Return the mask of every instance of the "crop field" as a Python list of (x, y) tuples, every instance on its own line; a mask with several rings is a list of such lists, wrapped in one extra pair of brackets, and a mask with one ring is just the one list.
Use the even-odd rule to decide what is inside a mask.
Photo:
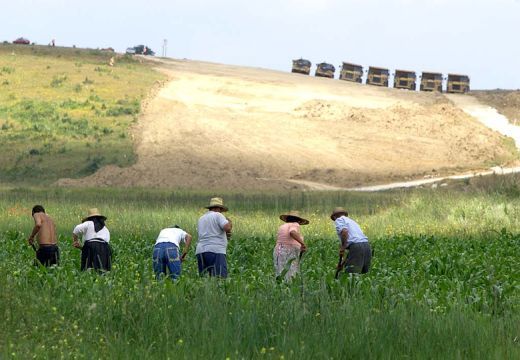
[[(21, 184), (50, 183), (62, 177), (80, 177), (93, 173), (103, 165), (114, 164), (124, 166), (134, 163), (133, 143), (128, 129), (136, 120), (143, 100), (157, 80), (164, 77), (147, 65), (141, 64), (129, 57), (117, 56), (113, 53), (96, 50), (31, 46), (0, 45), (0, 152), (11, 155), (0, 157), (0, 181)], [(112, 56), (116, 58), (114, 66), (108, 66)]]
[[(0, 193), (0, 316), (3, 320), (0, 330), (0, 358), (118, 358), (305, 359), (386, 358), (435, 359), (458, 358), (512, 359), (520, 357), (520, 178), (474, 179), (459, 188), (371, 194), (334, 193), (222, 194), (231, 211), (227, 214), (234, 222), (234, 232), (228, 251), (230, 277), (225, 281), (198, 277), (193, 246), (183, 267), (183, 274), (178, 282), (154, 280), (151, 257), (154, 240), (161, 228), (176, 223), (196, 236), (196, 223), (211, 193), (171, 192), (165, 190), (5, 189)], [(88, 208), (96, 205), (108, 216), (114, 254), (114, 270), (104, 276), (79, 272), (79, 251), (71, 247), (71, 230)], [(328, 216), (333, 206), (346, 206), (370, 238), (375, 254), (371, 272), (363, 276), (343, 276), (338, 280), (334, 279), (338, 242)], [(312, 223), (301, 228), (309, 249), (302, 259), (300, 275), (290, 284), (278, 283), (273, 274), (272, 255), (280, 212), (298, 208)], [(33, 251), (25, 242), (33, 225), (29, 210), (36, 203), (42, 203), (58, 225), (62, 262), (58, 268), (48, 269), (33, 267)]]

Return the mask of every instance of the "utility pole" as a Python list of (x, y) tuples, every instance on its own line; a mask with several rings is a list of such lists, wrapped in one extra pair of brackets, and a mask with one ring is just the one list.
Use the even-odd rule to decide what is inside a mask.
[(167, 47), (168, 41), (169, 40), (165, 39), (163, 41), (162, 57), (166, 57), (167, 55)]

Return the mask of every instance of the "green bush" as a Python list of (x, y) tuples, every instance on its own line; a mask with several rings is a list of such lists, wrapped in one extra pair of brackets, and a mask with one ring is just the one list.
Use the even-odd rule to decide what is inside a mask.
[(13, 67), (5, 66), (0, 69), (0, 74), (11, 74), (15, 72), (15, 68)]
[(53, 79), (50, 84), (51, 87), (55, 88), (60, 87), (67, 81), (68, 77), (67, 75), (55, 75), (53, 78)]

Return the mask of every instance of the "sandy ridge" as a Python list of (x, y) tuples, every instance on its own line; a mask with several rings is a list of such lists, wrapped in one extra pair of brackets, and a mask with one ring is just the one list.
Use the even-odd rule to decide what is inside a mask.
[(510, 149), (505, 148), (501, 135), (492, 131), (439, 94), (414, 93), (392, 89), (384, 89), (273, 71), (190, 61), (157, 61), (157, 68), (170, 78), (147, 104), (134, 131), (138, 162), (129, 168), (107, 167), (84, 179), (62, 179), (57, 184), (67, 186), (130, 186), (184, 188), (215, 190), (259, 190), (307, 188), (313, 183), (332, 190), (432, 176), (449, 175), (472, 169), (481, 169), (489, 162), (499, 163), (511, 160)]

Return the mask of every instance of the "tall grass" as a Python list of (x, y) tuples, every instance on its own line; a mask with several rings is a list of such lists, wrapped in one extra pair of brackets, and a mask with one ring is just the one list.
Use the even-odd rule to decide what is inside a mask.
[[(3, 191), (0, 200), (0, 274), (0, 315), (4, 320), (0, 333), (0, 357), (127, 358), (313, 358), (517, 358), (520, 354), (520, 275), (518, 198), (507, 191), (497, 191), (480, 184), (470, 191), (425, 191), (370, 194), (329, 193), (249, 194), (223, 194), (236, 228), (228, 250), (230, 278), (224, 282), (198, 278), (193, 248), (184, 266), (182, 278), (176, 283), (155, 281), (151, 267), (151, 253), (155, 238), (162, 227), (177, 223), (194, 235), (197, 220), (211, 193), (173, 192), (162, 190), (15, 189)], [(70, 231), (88, 208), (97, 205), (109, 218), (115, 265), (112, 273), (101, 277), (79, 271), (79, 252), (70, 246)], [(333, 278), (338, 244), (328, 213), (337, 204), (348, 207), (352, 217), (358, 220), (370, 238), (375, 251), (373, 268), (367, 276)], [(300, 209), (312, 222), (302, 230), (310, 251), (302, 259), (300, 276), (291, 284), (277, 284), (272, 267), (272, 252), (280, 212), (293, 208)], [(30, 206), (41, 202), (57, 221), (62, 252), (62, 265), (56, 269), (46, 270), (32, 266), (33, 252), (23, 243), (31, 229)]]

